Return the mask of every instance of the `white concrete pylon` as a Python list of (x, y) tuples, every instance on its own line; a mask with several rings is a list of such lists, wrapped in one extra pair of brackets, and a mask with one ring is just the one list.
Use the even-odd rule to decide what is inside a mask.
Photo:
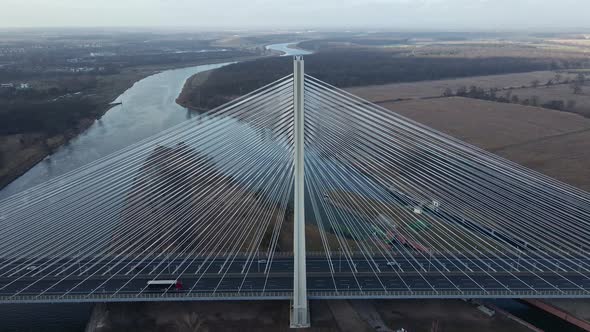
[(294, 240), (293, 248), (294, 252), (294, 283), (291, 316), (291, 328), (304, 328), (310, 326), (310, 321), (307, 294), (306, 279), (305, 225), (304, 202), (304, 79), (304, 62), (301, 56), (295, 56), (294, 61), (294, 145), (295, 150), (294, 165)]

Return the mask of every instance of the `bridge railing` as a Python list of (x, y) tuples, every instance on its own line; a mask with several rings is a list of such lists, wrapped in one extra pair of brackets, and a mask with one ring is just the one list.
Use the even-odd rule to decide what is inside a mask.
[(563, 291), (557, 290), (545, 290), (541, 291), (527, 290), (518, 291), (498, 290), (492, 290), (486, 291), (478, 290), (457, 292), (457, 290), (441, 291), (353, 291), (312, 291), (309, 293), (310, 297), (315, 299), (324, 298), (417, 298), (493, 298), (497, 297), (500, 298), (529, 298), (552, 297), (561, 297), (565, 298), (574, 297), (583, 297), (588, 298), (590, 296), (587, 292), (580, 290), (567, 290)]
[(245, 298), (266, 298), (287, 299), (292, 296), (292, 292), (227, 292), (205, 293), (194, 292), (188, 293), (140, 293), (125, 293), (121, 292), (116, 294), (108, 294), (96, 293), (89, 295), (82, 293), (76, 293), (63, 295), (63, 293), (48, 293), (41, 295), (34, 295), (0, 296), (0, 302), (81, 302), (85, 301), (90, 302), (117, 301), (140, 301), (149, 299), (156, 300), (174, 300), (211, 299), (229, 299), (234, 298), (238, 299)]
[[(114, 294), (95, 293), (91, 295), (80, 293), (75, 293), (64, 295), (60, 293), (47, 293), (42, 295), (24, 294), (13, 296), (0, 296), (0, 303), (71, 302), (113, 302), (158, 301), (214, 300), (271, 299), (290, 299), (293, 293), (289, 291), (267, 291), (263, 292), (223, 292), (209, 293), (205, 292), (175, 293), (141, 293), (121, 292)], [(529, 290), (519, 290), (515, 291), (503, 290), (465, 290), (461, 292), (450, 290), (428, 291), (419, 291), (362, 291), (358, 290), (342, 291), (310, 291), (308, 296), (312, 299), (347, 298), (457, 298), (541, 298), (545, 297), (562, 298), (589, 298), (590, 295), (582, 290), (543, 290), (539, 291)]]

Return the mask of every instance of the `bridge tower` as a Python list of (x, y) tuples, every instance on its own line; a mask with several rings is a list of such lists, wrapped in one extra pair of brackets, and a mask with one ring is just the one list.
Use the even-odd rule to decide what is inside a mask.
[(290, 324), (292, 328), (304, 328), (310, 326), (310, 320), (307, 295), (306, 276), (305, 222), (304, 205), (304, 83), (305, 79), (304, 74), (304, 62), (301, 56), (294, 57), (294, 84), (294, 147), (295, 151), (294, 164), (294, 238), (293, 246), (294, 258), (294, 281), (293, 296), (291, 312), (291, 322)]

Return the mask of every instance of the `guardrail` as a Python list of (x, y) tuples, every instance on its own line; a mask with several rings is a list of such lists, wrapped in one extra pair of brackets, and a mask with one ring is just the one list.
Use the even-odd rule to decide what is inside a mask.
[(309, 298), (314, 299), (345, 298), (397, 298), (401, 299), (416, 298), (575, 298), (590, 298), (590, 294), (581, 290), (572, 290), (560, 291), (556, 290), (530, 291), (525, 290), (521, 291), (493, 290), (487, 291), (465, 291), (459, 292), (450, 290), (448, 291), (357, 291), (349, 291), (309, 292)]
[[(66, 303), (89, 302), (132, 302), (155, 301), (204, 301), (227, 300), (287, 300), (292, 298), (292, 291), (274, 291), (272, 292), (230, 292), (200, 293), (196, 292), (186, 293), (140, 293), (128, 293), (106, 294), (96, 293), (89, 296), (85, 294), (69, 294), (65, 295), (59, 294), (0, 296), (0, 303), (55, 303), (62, 302)], [(311, 299), (374, 299), (385, 298), (389, 299), (454, 298), (590, 298), (590, 294), (581, 290), (570, 290), (560, 291), (556, 290), (530, 291), (525, 290), (519, 291), (495, 290), (483, 291), (469, 290), (460, 292), (450, 290), (432, 291), (361, 291), (357, 290), (345, 291), (331, 291), (310, 291), (307, 296)]]
[(45, 303), (68, 302), (131, 302), (154, 301), (187, 301), (210, 300), (236, 300), (247, 299), (254, 300), (259, 299), (263, 300), (276, 299), (290, 299), (292, 296), (292, 292), (242, 292), (238, 293), (234, 292), (198, 293), (199, 292), (183, 293), (140, 293), (120, 293), (114, 294), (109, 294), (95, 293), (89, 296), (85, 294), (66, 294), (68, 295), (58, 294), (28, 295), (6, 296), (0, 296), (0, 303)]

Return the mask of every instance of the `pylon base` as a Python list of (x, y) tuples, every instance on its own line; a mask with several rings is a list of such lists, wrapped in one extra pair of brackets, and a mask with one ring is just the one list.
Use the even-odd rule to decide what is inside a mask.
[(290, 328), (310, 328), (310, 320), (309, 307), (307, 301), (303, 307), (295, 308), (291, 301)]

